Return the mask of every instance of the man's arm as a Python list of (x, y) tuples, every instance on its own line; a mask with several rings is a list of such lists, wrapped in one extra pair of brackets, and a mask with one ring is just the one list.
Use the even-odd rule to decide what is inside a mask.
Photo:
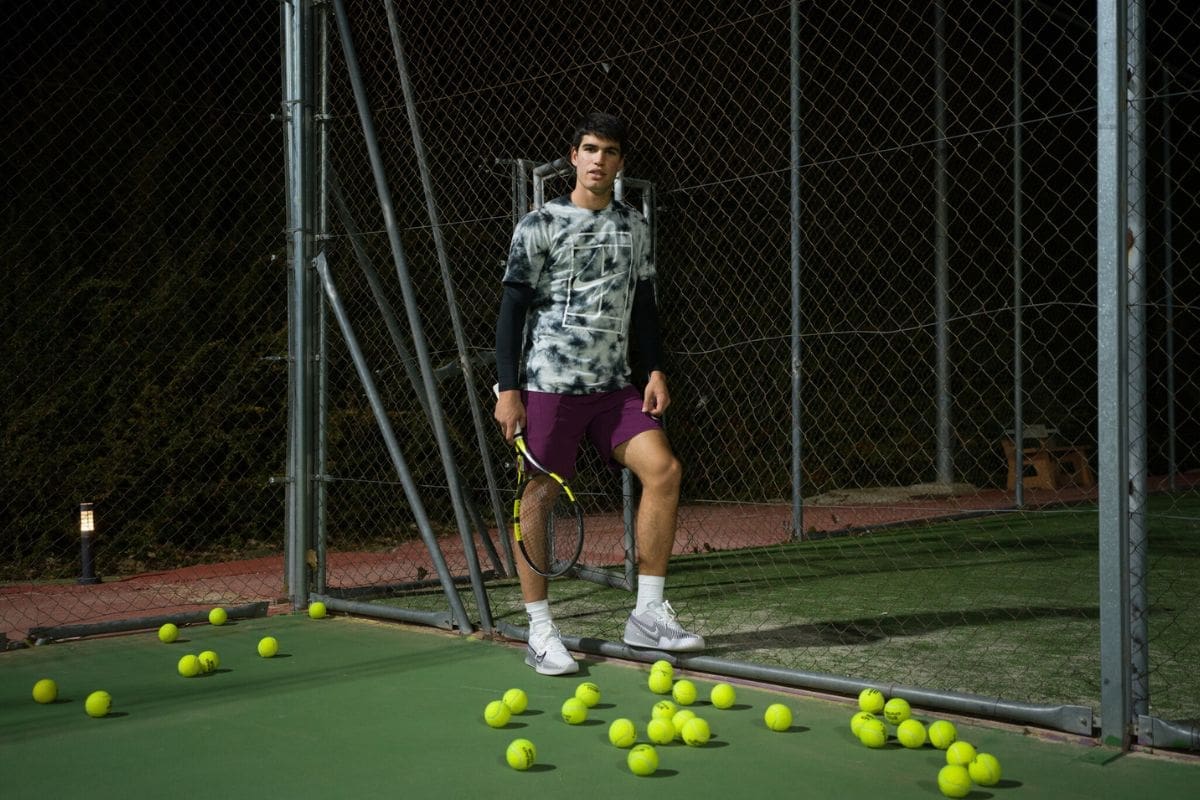
[(648, 381), (644, 394), (643, 411), (656, 416), (662, 415), (670, 403), (670, 398), (662, 362), (662, 346), (653, 279), (645, 279), (636, 284), (631, 317), (631, 323), (641, 362), (648, 375)]
[(527, 313), (532, 301), (533, 289), (527, 284), (513, 282), (504, 284), (496, 333), (496, 352), (497, 374), (500, 393), (498, 398), (494, 415), (507, 441), (511, 442), (515, 435), (517, 428), (525, 426), (525, 412), (518, 389), (520, 359)]

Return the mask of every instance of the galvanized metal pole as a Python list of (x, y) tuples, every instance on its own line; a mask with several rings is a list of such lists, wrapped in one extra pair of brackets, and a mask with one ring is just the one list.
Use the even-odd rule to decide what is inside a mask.
[(935, 214), (934, 241), (935, 275), (936, 407), (936, 454), (937, 482), (950, 483), (954, 481), (949, 346), (949, 265), (948, 198), (948, 143), (946, 137), (946, 110), (945, 7), (944, 0), (937, 0), (935, 7)]
[(1023, 375), (1023, 163), (1022, 159), (1023, 137), (1023, 98), (1022, 94), (1023, 72), (1023, 0), (1014, 0), (1013, 67), (1013, 128), (1012, 135), (1013, 157), (1012, 171), (1013, 191), (1013, 339), (1013, 437), (1016, 469), (1015, 502), (1017, 508), (1024, 508), (1023, 451), (1024, 426), (1023, 405), (1025, 391)]
[(1176, 449), (1177, 439), (1174, 322), (1173, 238), (1173, 184), (1171, 168), (1172, 154), (1171, 121), (1171, 73), (1165, 66), (1162, 71), (1161, 103), (1163, 108), (1162, 135), (1163, 211), (1162, 236), (1165, 330), (1165, 350), (1167, 370), (1168, 477), (1170, 492), (1178, 491), (1177, 476), (1178, 467)]
[[(316, 396), (317, 412), (315, 487), (316, 491), (315, 538), (316, 564), (312, 590), (323, 594), (327, 587), (327, 536), (326, 521), (328, 477), (328, 325), (325, 302), (319, 302), (317, 327), (318, 341), (318, 370)], [(322, 250), (329, 233), (328, 200), (329, 140), (328, 134), (329, 108), (329, 34), (327, 14), (322, 10), (315, 15), (317, 49), (317, 111), (315, 118), (318, 141), (317, 170), (317, 215), (316, 238)]]
[(789, 49), (790, 71), (790, 141), (789, 150), (790, 172), (790, 198), (791, 344), (790, 349), (791, 413), (792, 453), (791, 457), (792, 503), (791, 538), (796, 541), (803, 540), (802, 455), (803, 442), (802, 418), (803, 406), (802, 402), (801, 275), (801, 230), (800, 179), (801, 137), (800, 118), (800, 19), (799, 0), (792, 0), (790, 7), (790, 45)]

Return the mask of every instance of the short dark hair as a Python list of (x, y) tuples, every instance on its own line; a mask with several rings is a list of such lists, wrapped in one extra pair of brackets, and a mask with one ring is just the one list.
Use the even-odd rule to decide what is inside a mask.
[(580, 121), (575, 130), (572, 142), (572, 148), (577, 149), (580, 145), (584, 136), (590, 134), (602, 138), (616, 141), (624, 153), (628, 130), (625, 122), (613, 115), (601, 112), (591, 112)]

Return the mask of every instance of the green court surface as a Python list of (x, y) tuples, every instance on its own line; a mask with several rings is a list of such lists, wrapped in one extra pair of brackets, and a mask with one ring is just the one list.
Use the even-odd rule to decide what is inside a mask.
[[(714, 737), (706, 747), (659, 746), (660, 768), (652, 777), (636, 777), (625, 768), (625, 752), (608, 744), (607, 725), (619, 716), (633, 719), (643, 742), (652, 704), (663, 698), (647, 689), (648, 665), (590, 659), (576, 676), (540, 677), (523, 664), (523, 648), (386, 623), (287, 616), (188, 627), (175, 644), (160, 644), (154, 632), (57, 644), (0, 655), (0, 773), (3, 798), (171, 796), (304, 798), (409, 797), (683, 797), (939, 798), (936, 776), (945, 754), (931, 748), (869, 750), (856, 741), (848, 728), (854, 705), (820, 697), (739, 685), (737, 705), (724, 711), (707, 704), (710, 676), (688, 675), (701, 689), (695, 711), (710, 722)], [(1200, 783), (1200, 762), (1135, 753), (1114, 759), (1110, 751), (958, 719), (959, 737), (1000, 758), (1005, 776), (998, 786), (973, 788), (971, 798), (1193, 798)], [(531, 705), (501, 730), (483, 723), (483, 707), (512, 686), (526, 689)], [(560, 718), (559, 707), (583, 679), (599, 684), (603, 696), (584, 724), (571, 727)], [(179, 656), (208, 649), (218, 652), (221, 667), (210, 675), (184, 679), (175, 670)], [(508, 743), (519, 736), (535, 742), (538, 762), (526, 773), (509, 769), (503, 756)], [(763, 726), (763, 710), (772, 702), (785, 702), (794, 712), (793, 728), (778, 734)], [(88, 692), (107, 689), (115, 699), (111, 716), (92, 720), (83, 709)], [(31, 699), (32, 685), (45, 676), (58, 681), (60, 700), (41, 706)], [(266, 634), (279, 638), (280, 656), (259, 658), (255, 644)]]

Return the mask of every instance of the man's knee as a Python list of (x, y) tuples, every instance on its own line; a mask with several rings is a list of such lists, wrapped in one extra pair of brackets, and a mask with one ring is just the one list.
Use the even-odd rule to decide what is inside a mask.
[(656, 460), (650, 469), (646, 470), (646, 474), (639, 476), (643, 486), (664, 491), (677, 491), (681, 483), (683, 471), (682, 465), (678, 458), (668, 451), (662, 458)]

